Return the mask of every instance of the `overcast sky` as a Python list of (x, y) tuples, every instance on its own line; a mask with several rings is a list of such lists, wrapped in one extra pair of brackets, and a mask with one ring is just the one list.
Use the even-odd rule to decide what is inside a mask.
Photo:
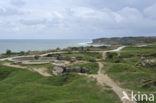
[(0, 0), (0, 39), (89, 39), (102, 37), (129, 36), (156, 36), (156, 0)]

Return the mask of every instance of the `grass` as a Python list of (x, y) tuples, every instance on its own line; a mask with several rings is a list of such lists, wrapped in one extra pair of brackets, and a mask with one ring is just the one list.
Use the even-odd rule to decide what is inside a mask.
[(99, 69), (98, 63), (97, 65), (96, 61), (95, 63), (86, 63), (74, 64), (67, 66), (70, 68), (78, 66), (79, 67), (85, 67), (89, 69), (90, 70), (90, 74), (97, 74), (97, 73)]
[(109, 90), (102, 90), (100, 86), (97, 86), (95, 81), (91, 80), (86, 77), (77, 75), (78, 74), (68, 74), (60, 76), (44, 77), (34, 72), (31, 72), (26, 70), (14, 68), (3, 66), (1, 64), (0, 69), (0, 75), (1, 73), (0, 80), (0, 103), (120, 103), (120, 102), (119, 98), (115, 95), (113, 91)]
[(48, 63), (46, 64), (19, 64), (22, 66), (26, 66), (30, 68), (43, 68), (41, 67), (48, 68), (52, 68), (54, 65), (52, 63)]
[(120, 46), (121, 45), (113, 45), (111, 46), (96, 46), (98, 47), (93, 46), (81, 47), (69, 47), (62, 50), (69, 51), (82, 51), (83, 48), (83, 51), (101, 51), (114, 49)]
[[(144, 56), (148, 58), (149, 59), (153, 58), (152, 59), (156, 58), (156, 56), (154, 56), (156, 53), (156, 46), (155, 44), (153, 45), (142, 47), (132, 47), (134, 46), (127, 47), (120, 52), (120, 55), (114, 58), (110, 59), (106, 59), (105, 62), (105, 67), (107, 67), (108, 68), (104, 68), (107, 74), (116, 81), (118, 81), (118, 82), (121, 87), (130, 89), (130, 90), (147, 92), (148, 93), (152, 93), (156, 91), (156, 71), (156, 66), (151, 68), (148, 67), (150, 66), (140, 66), (140, 68), (136, 67), (135, 64), (140, 61), (141, 56)], [(119, 60), (119, 62), (117, 63), (113, 62), (117, 60)]]
[(142, 56), (142, 55), (147, 56), (151, 56), (156, 55), (155, 49), (156, 51), (156, 45), (149, 45), (151, 46), (139, 47), (132, 47), (134, 46), (127, 47), (122, 50), (120, 54), (120, 57), (124, 58), (128, 57), (127, 58), (131, 57)]
[[(0, 62), (0, 103), (120, 103), (119, 99), (111, 89), (111, 88), (104, 89), (97, 85), (95, 80), (92, 80), (84, 76), (81, 76), (74, 73), (67, 74), (59, 76), (43, 77), (37, 73), (25, 70), (14, 68), (2, 66)], [(106, 73), (115, 81), (122, 87), (132, 90), (135, 92), (139, 91), (145, 93), (152, 93), (156, 92), (156, 66), (153, 66), (151, 70), (148, 66), (140, 66), (140, 68), (136, 67), (135, 64), (140, 61), (140, 57), (143, 56), (147, 57), (150, 59), (156, 59), (155, 53), (156, 55), (155, 49), (156, 51), (156, 44), (151, 45), (143, 47), (137, 47), (131, 46), (124, 48), (118, 55), (112, 56), (114, 57), (109, 59), (103, 60), (105, 62), (104, 67)], [(82, 56), (85, 61), (91, 61), (87, 63), (73, 64), (69, 65), (69, 68), (76, 67), (74, 66), (86, 67), (89, 69), (91, 74), (96, 74), (99, 68), (97, 63), (95, 62), (97, 58), (101, 58), (101, 53), (94, 53), (83, 52), (79, 53), (67, 53), (62, 55), (67, 56), (73, 57)], [(39, 65), (25, 65), (32, 68), (44, 67), (48, 68), (52, 68), (54, 66), (51, 64), (43, 64)], [(143, 102), (138, 102), (141, 103)]]

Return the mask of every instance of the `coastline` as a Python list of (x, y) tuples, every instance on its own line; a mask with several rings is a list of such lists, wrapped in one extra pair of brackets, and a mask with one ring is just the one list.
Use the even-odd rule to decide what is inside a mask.
[(90, 44), (91, 40), (60, 40), (62, 39), (58, 40), (47, 40), (43, 39), (37, 40), (31, 40), (27, 39), (29, 40), (0, 40), (0, 54), (2, 54), (6, 52), (7, 50), (11, 50), (13, 52), (18, 52), (25, 51), (23, 52), (34, 51), (45, 51), (57, 49), (57, 48), (62, 49), (70, 47), (78, 47), (85, 46), (83, 47), (88, 46), (90, 46), (89, 42)]

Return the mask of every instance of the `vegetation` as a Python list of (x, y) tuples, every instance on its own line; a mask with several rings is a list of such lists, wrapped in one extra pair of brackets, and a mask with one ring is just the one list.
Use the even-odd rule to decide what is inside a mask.
[(90, 51), (101, 51), (113, 49), (119, 47), (119, 45), (115, 45), (111, 46), (103, 46), (95, 47), (91, 46), (85, 47), (69, 47), (62, 50), (59, 48), (54, 49), (56, 50), (52, 50), (38, 51), (31, 51), (23, 52), (25, 51), (17, 52), (13, 52), (10, 50), (8, 50), (9, 54), (8, 56), (7, 50), (5, 54), (0, 54), (0, 58), (5, 58), (14, 56), (18, 56), (31, 55), (38, 55), (47, 53), (54, 52), (64, 51), (70, 53), (74, 52), (72, 51), (76, 51), (85, 52), (83, 53)]
[(136, 47), (132, 46), (124, 48), (121, 52), (120, 55), (120, 57), (125, 58), (135, 57), (138, 56), (139, 57), (140, 56), (144, 56), (149, 57), (156, 56), (156, 51), (155, 53), (156, 48), (156, 45), (155, 44), (151, 45), (142, 47)]
[(70, 52), (75, 51), (85, 52), (94, 51), (101, 51), (114, 49), (120, 46), (121, 45), (114, 45), (110, 46), (96, 46), (98, 47), (93, 46), (79, 47), (69, 47), (62, 50)]
[(12, 53), (12, 51), (11, 50), (7, 50), (6, 53), (6, 55), (11, 55)]
[(19, 64), (22, 66), (27, 66), (29, 68), (43, 68), (41, 67), (48, 68), (52, 68), (54, 65), (51, 63), (47, 64), (49, 63), (45, 64)]
[[(145, 64), (142, 60), (141, 58), (145, 57), (145, 61), (152, 61), (156, 58), (155, 52), (156, 48), (156, 45), (148, 45), (150, 46), (140, 47), (136, 47), (130, 46), (132, 47), (127, 47), (120, 52), (119, 55), (116, 55), (111, 58), (108, 56), (106, 60), (105, 61), (105, 67), (107, 68), (104, 68), (107, 74), (113, 78), (113, 79), (118, 81), (122, 87), (127, 88), (131, 90), (141, 91), (148, 92), (152, 92), (156, 91), (156, 75), (155, 77), (156, 71), (156, 63), (155, 61), (155, 65), (151, 65), (149, 62), (147, 66), (147, 63), (145, 62)], [(144, 63), (144, 66), (142, 65), (137, 66), (136, 64), (140, 62), (142, 62)], [(118, 62), (114, 62), (117, 60), (119, 60)], [(110, 56), (110, 53), (108, 53), (109, 54)], [(112, 54), (114, 54), (113, 52)]]
[(120, 37), (115, 37), (113, 38), (103, 38), (95, 39), (93, 40), (93, 44), (103, 44), (116, 45), (116, 44), (123, 45), (132, 45), (141, 44), (152, 43), (156, 43), (156, 37), (126, 37), (118, 38)]
[(103, 89), (102, 90), (100, 86), (97, 86), (95, 81), (93, 80), (88, 80), (88, 78), (83, 76), (80, 76), (76, 74), (68, 74), (60, 76), (44, 77), (34, 72), (29, 71), (21, 69), (13, 68), (0, 65), (0, 103), (105, 103), (120, 103), (120, 101), (118, 98), (110, 88)]
[[(35, 72), (28, 71), (26, 70), (9, 67), (3, 66), (1, 61), (0, 64), (0, 103), (120, 103), (119, 99), (112, 90), (109, 86), (102, 87), (98, 86), (95, 80), (90, 79), (84, 76), (79, 75), (74, 73), (67, 73), (63, 75), (56, 76), (52, 75), (51, 77), (44, 77), (40, 75)], [(132, 45), (128, 46), (119, 52), (106, 52), (106, 58), (102, 60), (102, 53), (92, 52), (87, 52), (92, 50), (96, 51), (107, 50), (118, 47), (119, 45), (112, 46), (108, 47), (103, 46), (101, 47), (72, 47), (62, 50), (64, 51), (68, 51), (67, 53), (55, 54), (50, 54), (46, 57), (58, 57), (60, 56), (74, 59), (75, 56), (75, 61), (66, 64), (67, 68), (80, 67), (85, 67), (90, 70), (90, 74), (97, 74), (98, 70), (99, 70), (99, 66), (97, 62), (103, 62), (104, 66), (104, 73), (111, 77), (120, 87), (138, 92), (138, 91), (146, 93), (155, 93), (156, 89), (156, 75), (155, 77), (156, 71), (156, 44), (151, 44), (151, 45), (139, 47)], [(54, 65), (52, 60), (49, 64), (35, 64), (31, 65), (21, 64), (15, 64), (18, 65), (25, 66), (29, 68), (47, 68), (50, 74)], [(27, 55), (30, 53), (26, 52), (14, 53), (8, 50), (3, 56), (23, 55)], [(35, 61), (39, 61), (39, 56), (35, 56)], [(36, 52), (36, 55), (42, 53), (40, 52)], [(55, 51), (63, 51), (58, 49)], [(71, 52), (73, 51), (81, 51), (79, 52)], [(63, 62), (63, 60), (58, 62), (59, 63)], [(136, 40), (140, 38), (135, 38)], [(139, 40), (142, 41), (142, 39)]]

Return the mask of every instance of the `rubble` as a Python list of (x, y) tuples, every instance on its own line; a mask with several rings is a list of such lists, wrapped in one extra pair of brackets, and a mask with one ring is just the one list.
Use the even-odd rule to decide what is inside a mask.
[(54, 73), (52, 74), (59, 75), (60, 75), (64, 73), (68, 73), (72, 72), (79, 73), (89, 73), (89, 69), (85, 67), (77, 67), (79, 66), (75, 67), (71, 68), (72, 69), (67, 68), (64, 66), (55, 66), (52, 71)]

